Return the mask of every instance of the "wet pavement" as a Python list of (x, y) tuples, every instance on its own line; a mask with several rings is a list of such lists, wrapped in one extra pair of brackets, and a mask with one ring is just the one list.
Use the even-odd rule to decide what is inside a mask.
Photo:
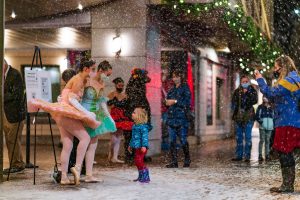
[[(61, 186), (54, 183), (50, 177), (54, 164), (53, 154), (50, 146), (38, 146), (37, 150), (37, 163), (39, 166), (36, 176), (36, 185), (33, 185), (33, 170), (29, 169), (17, 174), (12, 174), (10, 181), (0, 184), (0, 200), (5, 199), (68, 199), (72, 200), (79, 199), (124, 199), (128, 200), (141, 199), (213, 199), (289, 199), (300, 199), (300, 184), (296, 186), (296, 192), (292, 194), (276, 195), (269, 192), (270, 187), (279, 185), (281, 180), (280, 170), (278, 161), (273, 161), (260, 163), (257, 161), (258, 137), (257, 133), (254, 133), (253, 140), (252, 159), (250, 163), (240, 162), (233, 162), (230, 160), (233, 156), (235, 144), (234, 140), (230, 139), (219, 141), (211, 142), (198, 146), (191, 147), (192, 161), (192, 166), (188, 169), (181, 168), (182, 162), (178, 169), (169, 169), (163, 168), (167, 161), (165, 154), (153, 158), (152, 162), (148, 164), (150, 170), (151, 180), (151, 184), (142, 184), (130, 181), (137, 177), (137, 172), (134, 166), (115, 164), (108, 163), (104, 157), (96, 157), (97, 164), (95, 164), (95, 176), (100, 177), (105, 181), (102, 183), (83, 183), (79, 186)], [(9, 165), (6, 158), (5, 166)], [(298, 177), (295, 182), (300, 182)]]

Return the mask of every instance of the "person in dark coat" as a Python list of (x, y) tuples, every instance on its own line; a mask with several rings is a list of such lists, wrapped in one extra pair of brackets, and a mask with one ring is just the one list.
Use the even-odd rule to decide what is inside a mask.
[[(147, 113), (148, 119), (147, 124), (149, 127), (149, 133), (152, 129), (151, 120), (151, 110), (149, 102), (146, 96), (146, 84), (150, 82), (151, 80), (149, 76), (148, 75), (148, 71), (144, 69), (139, 68), (135, 68), (131, 71), (131, 75), (127, 84), (125, 92), (127, 97), (125, 102), (124, 103), (124, 115), (131, 119), (133, 111), (138, 107), (141, 107), (145, 109)], [(129, 152), (128, 149), (129, 145), (132, 135), (131, 130), (125, 130), (123, 131), (124, 139), (125, 161), (127, 163), (131, 164), (133, 160), (134, 156), (134, 153)], [(145, 156), (145, 160), (150, 161), (151, 159), (152, 158), (146, 157)]]
[(274, 103), (274, 108), (275, 114), (274, 118), (275, 130), (275, 135), (273, 149), (279, 152), (279, 158), (282, 175), (282, 183), (280, 187), (272, 187), (269, 191), (277, 193), (287, 193), (294, 192), (295, 172), (295, 159), (293, 154), (295, 149), (300, 147), (300, 97), (300, 77), (297, 69), (292, 59), (289, 56), (283, 55), (276, 59), (273, 74), (274, 77), (277, 81), (273, 87), (269, 87), (260, 73), (256, 69), (255, 74), (261, 92), (270, 100)]
[[(21, 148), (21, 139), (25, 116), (25, 112), (24, 89), (25, 89), (23, 81), (20, 72), (9, 65), (5, 59), (4, 62), (3, 70), (4, 78), (4, 106), (3, 121), (3, 125), (6, 143), (8, 151), (8, 157), (11, 164), (11, 168), (10, 173), (13, 173), (21, 171), (25, 169), (25, 164), (23, 160)], [(13, 157), (12, 156), (16, 135), (17, 137), (16, 144)], [(8, 174), (8, 169), (4, 169), (4, 174)], [(18, 129), (18, 125), (20, 122), (19, 131)]]
[(185, 77), (183, 72), (179, 70), (175, 70), (172, 74), (172, 78), (174, 83), (174, 87), (168, 92), (165, 102), (166, 106), (168, 106), (167, 117), (167, 121), (168, 131), (170, 138), (170, 148), (171, 162), (165, 166), (168, 168), (177, 168), (178, 166), (177, 156), (176, 141), (177, 137), (179, 138), (184, 154), (184, 163), (183, 167), (189, 167), (191, 162), (189, 151), (189, 145), (187, 139), (189, 121), (187, 117), (187, 112), (189, 111), (191, 104), (191, 93), (189, 88), (185, 81)]
[[(235, 156), (231, 161), (241, 161), (244, 156), (245, 162), (250, 162), (251, 155), (252, 141), (252, 130), (255, 118), (255, 113), (253, 105), (257, 104), (258, 98), (257, 92), (255, 89), (250, 83), (250, 79), (246, 76), (242, 76), (240, 80), (241, 84), (234, 92), (232, 97), (232, 101), (233, 119), (235, 121), (236, 139), (236, 149)], [(243, 144), (245, 139), (245, 145)]]

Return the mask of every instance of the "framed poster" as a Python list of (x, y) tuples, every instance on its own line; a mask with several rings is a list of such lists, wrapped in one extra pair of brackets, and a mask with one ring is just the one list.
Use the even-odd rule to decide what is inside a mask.
[[(57, 101), (57, 97), (60, 95), (61, 89), (61, 79), (60, 66), (58, 65), (43, 65), (43, 68), (40, 68), (40, 66), (33, 66), (33, 70), (37, 70), (41, 71), (42, 70), (47, 72), (50, 74), (48, 74), (50, 78), (51, 82), (51, 90), (52, 94), (51, 98), (51, 102), (55, 102)], [(25, 70), (29, 70), (31, 69), (31, 65), (29, 64), (27, 65), (21, 65), (21, 70), (23, 77), (24, 82), (25, 80)]]
[(51, 80), (51, 76), (50, 72), (44, 71), (45, 70), (34, 68), (36, 69), (29, 70), (31, 69), (25, 69), (24, 74), (25, 81), (26, 91), (27, 104), (28, 112), (36, 112), (36, 110), (35, 110), (28, 105), (28, 102), (33, 99), (41, 99), (48, 102), (52, 102), (52, 97)]

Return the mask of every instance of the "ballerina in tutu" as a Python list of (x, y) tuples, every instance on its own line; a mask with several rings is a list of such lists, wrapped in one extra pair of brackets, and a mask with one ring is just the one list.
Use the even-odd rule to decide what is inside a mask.
[(95, 113), (97, 120), (102, 122), (100, 126), (95, 129), (88, 127), (86, 129), (91, 138), (90, 144), (86, 153), (85, 161), (86, 167), (86, 175), (85, 182), (98, 182), (102, 180), (93, 177), (93, 164), (98, 141), (98, 136), (106, 133), (113, 132), (117, 131), (115, 123), (111, 117), (106, 104), (107, 98), (103, 96), (103, 91), (105, 86), (105, 82), (112, 73), (112, 67), (108, 61), (103, 61), (98, 65), (97, 72), (94, 65), (92, 68), (91, 67), (92, 71), (90, 75), (90, 79), (88, 81), (86, 85), (81, 103), (83, 107), (91, 112)]
[(91, 69), (90, 68), (96, 63), (93, 61), (86, 61), (81, 64), (80, 68), (80, 72), (69, 81), (63, 90), (61, 96), (61, 101), (57, 103), (49, 103), (42, 100), (34, 99), (30, 102), (31, 106), (38, 108), (50, 113), (55, 121), (59, 129), (61, 135), (61, 139), (63, 144), (63, 148), (61, 154), (61, 172), (62, 170), (61, 184), (64, 185), (72, 184), (70, 180), (68, 179), (67, 174), (69, 159), (72, 148), (73, 140), (74, 136), (79, 139), (79, 143), (77, 149), (76, 161), (76, 165), (70, 169), (74, 177), (74, 183), (79, 186), (80, 182), (80, 172), (82, 163), (88, 146), (90, 142), (90, 138), (84, 126), (84, 124), (89, 127), (94, 128), (98, 127), (101, 123), (96, 120), (95, 114), (91, 112), (86, 110), (79, 102), (80, 98), (81, 98), (86, 80), (90, 73)]

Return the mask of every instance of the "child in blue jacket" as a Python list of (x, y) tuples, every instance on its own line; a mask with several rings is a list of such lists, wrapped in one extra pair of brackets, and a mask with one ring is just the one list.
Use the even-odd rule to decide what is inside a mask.
[(267, 98), (265, 97), (263, 97), (263, 102), (262, 104), (258, 106), (256, 113), (256, 119), (259, 123), (260, 140), (259, 143), (259, 161), (263, 161), (262, 152), (263, 143), (265, 146), (265, 158), (267, 161), (271, 158), (269, 158), (270, 148), (270, 140), (274, 126), (274, 110), (271, 106)]
[(142, 108), (138, 107), (139, 108), (135, 108), (134, 112), (132, 114), (132, 118), (135, 124), (132, 128), (132, 138), (131, 138), (128, 150), (130, 151), (134, 150), (134, 161), (139, 173), (138, 178), (133, 181), (138, 181), (142, 183), (148, 183), (150, 182), (149, 171), (147, 167), (145, 166), (144, 162), (144, 158), (147, 152), (148, 146), (149, 148), (148, 141), (148, 135), (149, 131), (148, 118), (146, 110)]

